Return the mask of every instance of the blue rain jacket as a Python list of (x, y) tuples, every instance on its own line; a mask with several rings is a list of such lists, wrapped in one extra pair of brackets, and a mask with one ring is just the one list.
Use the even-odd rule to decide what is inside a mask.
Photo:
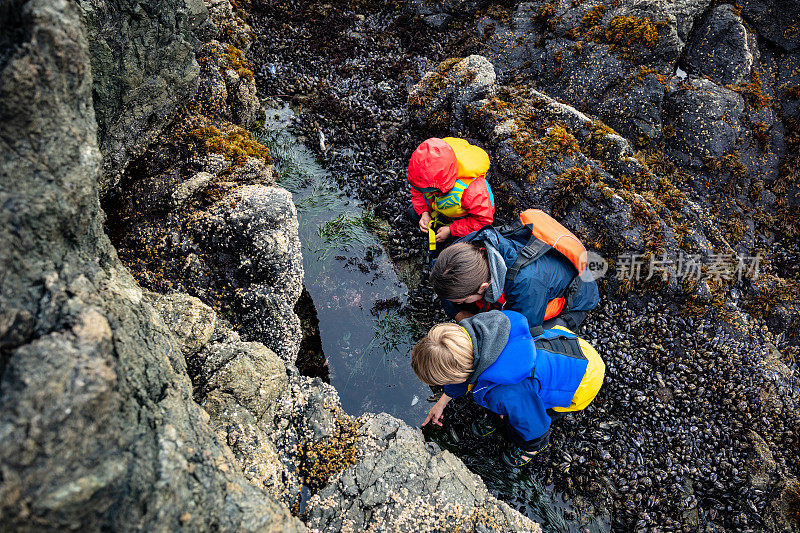
[[(480, 338), (501, 328), (471, 328), (468, 319), (465, 328), (472, 338), (474, 351), (482, 361), (481, 368), (486, 368), (477, 377), (471, 376), (464, 384), (444, 385), (444, 393), (451, 397), (458, 397), (468, 392), (468, 383), (473, 382), (472, 396), (477, 403), (498, 414), (507, 416), (509, 423), (523, 441), (531, 441), (543, 437), (549, 430), (551, 419), (546, 410), (555, 407), (568, 407), (586, 372), (589, 361), (555, 354), (537, 347), (528, 327), (528, 321), (522, 314), (512, 311), (492, 312), (478, 315), (482, 321), (496, 319), (498, 323), (504, 320), (503, 315), (511, 322), (511, 327), (502, 350), (489, 365), (481, 348), (497, 344), (498, 339)], [(552, 333), (556, 335), (565, 335), (561, 330), (546, 330), (545, 337)]]

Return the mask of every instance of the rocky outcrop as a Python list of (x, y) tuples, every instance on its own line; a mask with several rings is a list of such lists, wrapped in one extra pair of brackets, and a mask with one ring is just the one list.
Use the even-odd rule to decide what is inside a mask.
[(80, 0), (78, 4), (86, 27), (92, 66), (94, 107), (98, 125), (98, 137), (103, 160), (103, 176), (100, 183), (100, 192), (102, 197), (118, 183), (127, 164), (141, 153), (171, 121), (178, 110), (197, 90), (199, 67), (193, 52), (199, 43), (194, 34), (207, 22), (208, 11), (202, 0), (162, 0), (157, 2), (133, 0)]
[[(796, 239), (797, 127), (796, 54), (774, 43), (798, 18), (757, 17), (741, 2), (742, 11), (706, 1), (623, 2), (554, 2), (482, 3), (471, 13), (469, 2), (406, 2), (422, 16), (409, 17), (384, 4), (346, 4), (324, 10), (332, 24), (320, 24), (320, 8), (280, 1), (254, 10), (254, 26), (261, 36), (253, 51), (266, 68), (256, 74), (261, 88), (309, 104), (299, 123), (308, 139), (327, 139), (319, 153), (341, 178), (395, 227), (388, 239), (391, 258), (423, 261), (418, 232), (402, 218), (408, 203), (408, 184), (403, 171), (421, 138), (459, 133), (489, 151), (498, 222), (509, 222), (522, 208), (548, 206), (569, 228), (586, 228), (587, 244), (613, 261), (601, 285), (602, 302), (582, 329), (607, 360), (606, 384), (591, 409), (553, 425), (550, 449), (536, 460), (535, 471), (582, 501), (611, 512), (612, 529), (770, 528), (783, 532), (775, 502), (786, 485), (779, 477), (796, 478), (796, 407), (796, 371), (773, 367), (767, 346), (771, 341), (792, 361), (792, 306), (796, 323)], [(700, 260), (699, 278), (711, 279), (715, 262), (729, 253), (763, 254), (761, 275), (730, 284), (672, 286), (658, 275), (639, 287), (623, 285), (625, 250), (637, 250), (645, 271), (679, 249)], [(495, 66), (495, 89), (464, 112), (466, 122), (453, 121), (453, 95), (465, 88), (446, 85), (471, 81), (458, 69), (458, 59), (478, 54)], [(718, 34), (709, 23), (720, 8), (731, 24), (741, 17), (754, 67), (739, 84), (703, 78), (706, 64), (727, 77), (722, 63), (747, 64), (743, 39), (702, 43), (704, 36)], [(496, 448), (469, 439), (469, 410), (456, 408), (440, 438), (472, 465), (485, 467)], [(529, 510), (524, 484), (505, 479), (493, 488), (513, 506)], [(711, 148), (707, 131), (723, 131), (725, 151), (718, 160), (692, 152), (693, 142)], [(423, 280), (412, 305), (428, 324), (438, 319)], [(770, 450), (761, 468), (746, 461), (754, 452), (747, 430), (757, 432)], [(756, 2), (764, 12), (790, 14), (794, 3)], [(408, 93), (413, 121), (405, 122), (406, 106), (394, 99)], [(727, 116), (716, 113), (728, 99), (736, 103)], [(694, 167), (681, 161), (683, 153), (701, 162)], [(731, 122), (731, 134), (717, 122)], [(690, 46), (697, 59), (686, 62)]]
[[(218, 309), (249, 340), (263, 342), (283, 359), (292, 363), (297, 355), (301, 335), (299, 321), (292, 310), (301, 293), (303, 272), (297, 229), (296, 212), (289, 192), (275, 186), (270, 154), (249, 132), (260, 110), (252, 69), (240, 49), (230, 43), (212, 40), (200, 46), (197, 55), (201, 70), (197, 92), (163, 133), (161, 141), (150, 146), (130, 167), (121, 186), (108, 197), (106, 204), (113, 241), (141, 284), (156, 291), (186, 291)], [(233, 39), (238, 35), (222, 18), (227, 10), (214, 2), (211, 12), (218, 35)]]
[(183, 348), (195, 389), (195, 399), (208, 411), (217, 434), (229, 445), (250, 483), (271, 493), (302, 516), (312, 530), (324, 531), (402, 529), (421, 531), (460, 528), (466, 530), (539, 531), (539, 527), (490, 495), (482, 481), (451, 454), (425, 442), (420, 431), (388, 415), (365, 415), (355, 420), (342, 411), (336, 391), (327, 383), (299, 375), (292, 365), (287, 366), (270, 350), (259, 343), (242, 342), (237, 334), (214, 316), (213, 310), (194, 298), (177, 293), (167, 296), (149, 295)]
[(793, 52), (800, 49), (800, 23), (800, 3), (796, 0), (788, 0), (780, 2), (773, 2), (761, 0), (743, 0), (740, 4), (742, 13), (755, 28), (759, 34), (774, 44), (787, 51)]
[(718, 159), (732, 151), (743, 129), (740, 118), (744, 109), (744, 102), (740, 95), (705, 79), (693, 79), (670, 95), (665, 104), (664, 113), (669, 117), (667, 123), (676, 132), (667, 140), (673, 156), (684, 165), (702, 169), (706, 158)]
[(731, 5), (722, 5), (712, 10), (706, 22), (697, 31), (687, 51), (687, 64), (700, 75), (707, 75), (720, 84), (743, 84), (749, 81), (751, 70), (759, 60), (755, 34), (747, 30), (742, 19)]
[[(452, 90), (429, 83), (444, 68), (461, 71), (459, 63), (448, 59), (410, 91), (409, 106), (417, 123), (436, 132), (436, 126), (477, 139), (489, 151), (494, 171), (492, 182), (498, 205), (509, 205), (515, 212), (528, 207), (541, 207), (555, 216), (611, 261), (617, 278), (603, 280), (610, 291), (627, 294), (625, 266), (620, 264), (627, 254), (648, 258), (650, 273), (660, 260), (672, 265), (693, 256), (702, 275), (689, 284), (682, 274), (659, 277), (646, 289), (683, 303), (688, 296), (707, 313), (716, 312), (715, 336), (703, 358), (722, 357), (719, 364), (704, 366), (697, 387), (667, 386), (714, 419), (714, 429), (695, 426), (702, 434), (699, 455), (713, 456), (718, 433), (739, 427), (759, 412), (775, 416), (747, 446), (750, 463), (726, 463), (718, 470), (680, 489), (687, 510), (676, 520), (674, 511), (666, 524), (700, 524), (698, 493), (711, 494), (726, 485), (708, 487), (720, 476), (726, 476), (745, 493), (754, 489), (779, 493), (793, 470), (786, 461), (788, 450), (783, 418), (794, 414), (796, 378), (742, 310), (727, 294), (732, 286), (772, 287), (768, 303), (776, 330), (788, 336), (786, 298), (797, 293), (793, 282), (751, 272), (714, 278), (712, 269), (720, 256), (748, 253), (775, 236), (745, 219), (777, 206), (776, 198), (752, 190), (755, 180), (775, 181), (782, 149), (781, 139), (765, 138), (763, 134), (780, 123), (770, 103), (777, 91), (762, 83), (757, 69), (762, 69), (754, 38), (743, 25), (740, 33), (724, 30), (731, 40), (721, 43), (706, 36), (732, 24), (742, 24), (737, 14), (726, 7), (716, 9), (695, 25), (689, 57), (701, 58), (691, 65), (708, 76), (659, 80), (658, 121), (664, 126), (653, 130), (658, 148), (638, 152), (628, 130), (622, 136), (598, 119), (512, 78), (506, 85), (499, 77), (494, 87), (479, 86), (480, 92), (490, 97), (469, 102), (457, 101), (462, 110), (447, 109), (449, 123), (437, 124), (442, 102)], [(622, 355), (622, 362), (609, 362), (606, 386), (624, 391), (619, 400), (624, 407), (629, 398), (652, 402), (669, 411), (673, 396), (634, 395), (635, 375), (642, 365), (627, 358), (627, 339), (624, 347), (598, 333), (614, 325), (603, 317), (603, 323), (587, 331), (612, 358)], [(744, 387), (756, 397), (727, 409), (705, 401), (705, 382), (726, 365), (724, 352), (742, 355), (736, 371), (748, 373), (748, 384), (728, 374), (715, 381), (732, 396)], [(758, 500), (759, 509), (771, 506), (763, 518), (776, 531), (785, 527), (779, 506), (770, 496)], [(661, 352), (660, 340), (683, 328), (668, 321), (642, 349), (653, 354)], [(675, 360), (688, 369), (698, 352), (683, 343)], [(653, 515), (625, 503), (622, 512), (649, 522)], [(571, 457), (560, 466), (573, 479), (581, 479)], [(626, 93), (647, 108), (647, 94), (634, 91)], [(620, 54), (616, 61), (631, 62), (625, 51), (611, 48), (603, 52)], [(663, 432), (686, 422), (677, 416), (674, 422), (661, 424)], [(640, 427), (637, 413), (625, 417), (630, 427)], [(635, 327), (629, 319), (621, 323), (618, 335)], [(629, 378), (615, 386), (615, 372), (622, 372)], [(469, 94), (468, 81), (461, 78), (459, 90)], [(764, 313), (746, 301), (744, 306), (761, 317)], [(682, 465), (691, 464), (698, 454), (684, 456)], [(603, 109), (614, 97), (604, 96), (598, 109)], [(617, 475), (612, 448), (610, 474)], [(742, 514), (734, 522), (738, 524), (753, 519)], [(467, 117), (464, 123), (455, 121), (455, 116)], [(716, 62), (710, 60), (715, 53), (722, 54)], [(659, 501), (653, 490), (650, 502)], [(636, 121), (636, 113), (624, 112)], [(573, 75), (586, 74), (583, 67)], [(733, 224), (744, 217), (741, 227)]]
[(416, 531), (460, 530), (469, 531), (542, 531), (538, 526), (489, 494), (480, 478), (468, 470), (463, 463), (448, 451), (441, 451), (436, 444), (426, 443), (420, 432), (385, 414), (360, 417), (358, 448), (362, 459), (356, 464), (342, 471), (337, 478), (308, 502), (308, 524), (311, 530), (331, 531), (385, 529)]
[(448, 23), (454, 15), (459, 16), (465, 13), (474, 12), (477, 7), (478, 2), (474, 0), (414, 0), (409, 3), (411, 8), (425, 20), (429, 24), (435, 27), (441, 27)]
[(454, 135), (467, 134), (458, 130), (466, 121), (465, 111), (466, 105), (473, 101), (486, 98), (495, 87), (496, 77), (493, 65), (485, 57), (474, 55), (461, 60), (455, 59), (444, 62), (435, 71), (427, 73), (412, 90), (409, 96), (409, 108), (411, 119), (419, 125), (435, 130), (447, 131)]
[[(411, 90), (408, 104), (416, 123), (433, 133), (469, 135), (488, 141), (500, 165), (501, 197), (508, 186), (510, 205), (540, 206), (557, 212), (581, 231), (587, 220), (585, 237), (603, 250), (601, 235), (626, 235), (624, 248), (660, 256), (681, 254), (711, 258), (733, 253), (745, 255), (774, 246), (769, 224), (776, 223), (784, 236), (798, 232), (785, 213), (797, 203), (797, 164), (788, 145), (794, 146), (798, 121), (794, 79), (784, 78), (794, 57), (762, 40), (777, 44), (778, 13), (793, 14), (794, 3), (771, 7), (757, 3), (741, 7), (698, 2), (655, 3), (651, 2), (581, 3), (554, 0), (519, 3), (511, 11), (480, 10), (469, 41), (462, 36), (459, 42), (475, 43), (497, 72), (495, 87), (478, 84), (473, 88), (491, 96), (468, 112), (464, 122), (453, 109), (442, 112), (441, 100), (452, 101), (453, 86), (431, 83), (459, 65), (453, 58), (442, 63)], [(560, 124), (577, 143), (573, 151), (568, 141), (560, 155), (546, 145), (554, 140), (551, 126)], [(577, 128), (552, 113), (548, 98), (567, 103), (568, 115), (585, 114)], [(706, 302), (711, 293), (701, 282), (694, 293)], [(469, 92), (470, 80), (459, 79), (458, 92)], [(605, 253), (614, 257), (625, 250), (609, 248)], [(518, 105), (527, 99), (536, 105)], [(792, 33), (784, 22), (781, 31)], [(596, 232), (590, 225), (605, 226)], [(628, 147), (618, 150), (620, 140)]]
[(179, 346), (117, 257), (103, 231), (97, 191), (101, 167), (93, 109), (89, 53), (76, 5), (68, 1), (35, 1), (7, 3), (1, 12), (0, 130), (2, 222), (0, 261), (3, 273), (0, 330), (2, 340), (0, 398), (0, 515), (4, 528), (19, 530), (64, 529), (167, 530), (208, 528), (233, 529), (300, 530), (300, 523), (263, 491), (246, 482), (229, 449), (214, 434), (207, 414), (192, 401), (192, 390)]

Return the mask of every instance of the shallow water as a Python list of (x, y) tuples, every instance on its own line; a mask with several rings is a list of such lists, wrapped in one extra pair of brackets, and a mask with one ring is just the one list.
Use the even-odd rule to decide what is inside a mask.
[[(426, 401), (431, 391), (415, 377), (410, 366), (410, 349), (431, 324), (419, 324), (410, 319), (407, 310), (408, 287), (401, 282), (380, 241), (387, 228), (360, 202), (346, 196), (315, 157), (290, 130), (294, 114), (288, 107), (266, 111), (264, 130), (257, 138), (270, 149), (280, 176), (277, 183), (292, 192), (298, 211), (306, 287), (316, 307), (322, 348), (327, 360), (331, 382), (339, 393), (343, 408), (351, 415), (384, 411), (404, 420), (413, 427), (418, 427), (432, 405)], [(447, 421), (444, 428), (426, 428), (425, 436), (461, 458), (470, 470), (481, 476), (490, 492), (541, 525), (545, 532), (597, 532), (609, 530), (607, 521), (595, 520), (588, 524), (582, 524), (572, 504), (551, 486), (542, 485), (534, 469), (511, 470), (501, 463), (498, 453), (509, 443), (498, 440), (489, 443), (474, 440), (469, 434), (468, 423), (476, 409), (459, 409), (455, 419)]]
[(258, 135), (260, 141), (270, 148), (279, 174), (278, 183), (290, 191), (297, 207), (306, 287), (316, 308), (323, 351), (326, 357), (331, 384), (338, 390), (344, 410), (355, 417), (365, 412), (386, 412), (404, 420), (411, 425), (418, 425), (424, 418), (429, 407), (425, 399), (431, 391), (415, 377), (410, 366), (410, 351), (420, 333), (419, 326), (411, 321), (404, 312), (408, 289), (398, 278), (379, 239), (389, 229), (358, 201), (348, 197), (334, 182), (333, 178), (317, 161), (314, 155), (289, 131), (294, 115), (288, 107), (266, 111), (264, 131)]

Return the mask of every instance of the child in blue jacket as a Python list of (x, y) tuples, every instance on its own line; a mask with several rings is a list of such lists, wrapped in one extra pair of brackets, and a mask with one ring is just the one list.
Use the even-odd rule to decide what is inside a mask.
[[(602, 385), (605, 369), (602, 359), (589, 343), (562, 326), (547, 330), (534, 327), (535, 339), (524, 315), (513, 311), (491, 311), (463, 319), (459, 324), (446, 323), (435, 326), (413, 349), (411, 362), (416, 375), (428, 385), (444, 385), (444, 394), (431, 409), (423, 425), (429, 422), (440, 425), (444, 408), (451, 399), (469, 392), (478, 404), (507, 419), (517, 446), (504, 452), (503, 461), (510, 466), (523, 466), (548, 445), (550, 421), (562, 413), (584, 409), (591, 403)], [(479, 422), (473, 425), (473, 431), (482, 436), (490, 434), (496, 429)]]

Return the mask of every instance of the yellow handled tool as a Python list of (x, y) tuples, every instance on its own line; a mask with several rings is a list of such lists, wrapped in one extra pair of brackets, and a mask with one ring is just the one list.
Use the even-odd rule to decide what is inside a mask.
[(434, 212), (431, 217), (431, 221), (428, 227), (428, 233), (429, 251), (436, 251), (436, 233), (434, 228), (436, 227), (437, 217), (438, 213)]

